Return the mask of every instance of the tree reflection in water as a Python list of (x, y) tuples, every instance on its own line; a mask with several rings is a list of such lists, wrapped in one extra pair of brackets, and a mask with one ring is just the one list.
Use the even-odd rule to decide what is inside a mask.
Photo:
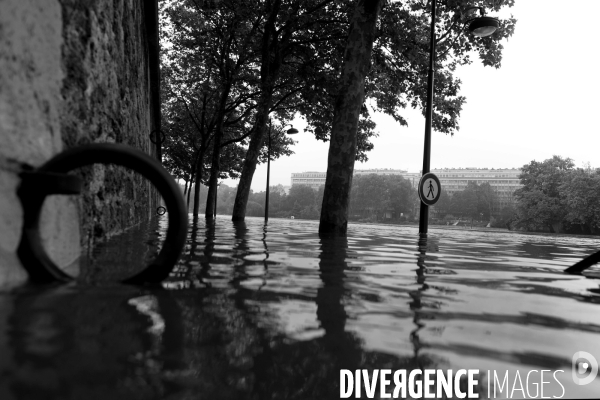
[(95, 287), (72, 285), (33, 287), (27, 285), (16, 290), (12, 297), (14, 304), (12, 313), (7, 319), (8, 342), (11, 353), (10, 367), (0, 373), (9, 393), (3, 393), (2, 399), (142, 399), (158, 399), (173, 388), (168, 381), (160, 378), (169, 370), (177, 370), (183, 367), (183, 326), (180, 312), (169, 291), (162, 289), (143, 289), (122, 285)]
[[(422, 319), (423, 295), (428, 289), (425, 279), (426, 265), (435, 249), (435, 243), (420, 243), (416, 281), (420, 287), (410, 292), (410, 309), (414, 314), (415, 329), (410, 333), (415, 354), (400, 358), (394, 348), (389, 353), (367, 349), (363, 337), (349, 326), (354, 322), (346, 307), (363, 294), (348, 279), (363, 279), (349, 261), (348, 239), (342, 237), (319, 237), (318, 276), (321, 285), (313, 292), (288, 292), (276, 290), (272, 276), (287, 271), (270, 259), (268, 225), (264, 226), (261, 240), (251, 236), (244, 221), (233, 224), (234, 244), (224, 253), (216, 247), (215, 221), (207, 221), (204, 226), (200, 223), (192, 224), (191, 238), (183, 265), (165, 285), (168, 289), (118, 285), (108, 286), (75, 285), (43, 288), (24, 287), (13, 294), (14, 308), (8, 318), (8, 333), (12, 355), (8, 374), (4, 372), (10, 395), (7, 399), (157, 399), (161, 398), (278, 399), (317, 399), (339, 398), (340, 369), (355, 370), (433, 368), (433, 361), (420, 353), (423, 346), (419, 339), (419, 332), (424, 326)], [(291, 300), (314, 305), (321, 335), (304, 340), (292, 338), (280, 329), (272, 305), (283, 304)]]
[[(587, 239), (435, 230), (435, 236), (415, 246), (415, 231), (408, 227), (356, 226), (348, 239), (319, 237), (310, 221), (271, 220), (268, 225), (251, 219), (245, 223), (194, 221), (182, 260), (163, 288), (123, 286), (94, 280), (103, 273), (113, 276), (124, 272), (109, 264), (103, 271), (90, 270), (78, 283), (60, 286), (25, 286), (0, 293), (0, 399), (184, 399), (188, 398), (275, 399), (339, 398), (340, 369), (365, 369), (462, 368), (479, 365), (568, 370), (574, 350), (594, 349), (599, 330), (597, 322), (598, 284), (592, 277), (564, 276), (563, 268), (598, 244)], [(159, 234), (111, 241), (120, 246), (114, 254), (100, 254), (98, 260), (128, 260), (132, 269), (155, 250), (138, 251), (134, 245), (155, 246), (163, 237), (159, 227)], [(589, 393), (572, 384), (569, 390), (583, 395), (598, 391), (590, 385)], [(568, 333), (576, 340), (563, 340)]]

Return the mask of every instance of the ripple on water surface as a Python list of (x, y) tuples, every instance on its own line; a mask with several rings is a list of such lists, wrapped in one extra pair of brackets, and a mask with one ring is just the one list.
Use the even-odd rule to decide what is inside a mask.
[[(564, 370), (559, 376), (568, 397), (595, 397), (600, 391), (600, 377), (587, 386), (576, 386), (571, 379), (571, 357), (576, 351), (585, 350), (600, 360), (600, 298), (598, 266), (586, 276), (564, 275), (562, 270), (598, 248), (598, 240), (593, 238), (458, 230), (431, 229), (427, 246), (417, 246), (417, 230), (413, 227), (350, 224), (347, 238), (320, 238), (316, 221), (271, 219), (265, 228), (261, 219), (250, 218), (244, 223), (234, 223), (220, 216), (215, 223), (202, 221), (190, 225), (189, 239), (179, 264), (161, 289), (92, 284), (88, 271), (82, 271), (81, 283), (43, 289), (26, 287), (2, 294), (0, 349), (11, 355), (0, 362), (0, 373), (8, 377), (0, 387), (15, 398), (75, 398), (92, 390), (114, 398), (180, 398), (199, 393), (225, 398), (339, 398), (339, 369), (408, 368), (475, 369), (520, 372), (524, 377), (529, 370)], [(131, 238), (104, 249), (119, 259), (119, 243), (131, 243)], [(152, 237), (165, 237), (164, 219)], [(543, 396), (561, 395), (560, 386), (558, 392), (546, 391)], [(134, 271), (135, 256), (127, 262)], [(148, 242), (159, 247), (160, 239)], [(144, 250), (144, 259), (154, 252)]]

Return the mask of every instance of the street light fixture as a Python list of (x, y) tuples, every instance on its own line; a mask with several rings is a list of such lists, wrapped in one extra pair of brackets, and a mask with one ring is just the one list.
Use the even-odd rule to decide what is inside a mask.
[(468, 28), (470, 32), (479, 37), (485, 37), (490, 35), (494, 33), (499, 27), (499, 22), (497, 19), (490, 17), (483, 16), (474, 19), (471, 21)]
[[(426, 120), (422, 176), (430, 172), (431, 138), (432, 115), (434, 92), (435, 54), (435, 38), (436, 6), (437, 0), (432, 0), (431, 5), (431, 21), (430, 44), (430, 60), (428, 72), (427, 100), (426, 105)], [(469, 7), (465, 12), (475, 8), (480, 10), (481, 16), (466, 21), (465, 24), (469, 24), (468, 28), (471, 33), (479, 37), (485, 37), (494, 33), (499, 28), (499, 23), (497, 19), (485, 16), (483, 7)], [(419, 223), (419, 234), (426, 236), (428, 229), (429, 206), (421, 200)]]
[(499, 27), (499, 22), (496, 18), (490, 17), (485, 16), (485, 11), (483, 7), (470, 7), (465, 10), (465, 12), (474, 9), (479, 9), (481, 15), (480, 17), (472, 18), (466, 21), (464, 25), (469, 24), (468, 30), (474, 35), (478, 37), (486, 37), (494, 33)]

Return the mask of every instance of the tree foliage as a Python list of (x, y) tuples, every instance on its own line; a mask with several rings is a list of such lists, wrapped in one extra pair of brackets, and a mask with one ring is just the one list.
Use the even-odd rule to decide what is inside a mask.
[(523, 229), (535, 231), (540, 230), (552, 232), (571, 232), (594, 233), (600, 229), (600, 170), (589, 167), (585, 168), (576, 168), (572, 159), (556, 156), (541, 162), (533, 161), (523, 167), (520, 179), (523, 187), (515, 192), (517, 200), (517, 211), (516, 226)]
[[(268, 0), (253, 2), (238, 0), (170, 0), (161, 2), (163, 45), (162, 71), (168, 78), (164, 95), (166, 106), (174, 108), (165, 112), (167, 126), (187, 114), (188, 124), (180, 140), (175, 138), (165, 149), (168, 166), (175, 175), (185, 177), (197, 172), (201, 184), (205, 172), (189, 170), (211, 168), (211, 190), (215, 189), (220, 172), (238, 174), (237, 169), (219, 162), (219, 151), (230, 151), (220, 144), (237, 146), (246, 151), (236, 203), (242, 220), (256, 163), (262, 161), (269, 114), (284, 125), (298, 113), (306, 119), (308, 131), (324, 142), (331, 137), (335, 102), (342, 95), (340, 82), (351, 19), (357, 0)], [(377, 24), (370, 61), (371, 67), (364, 85), (365, 99), (360, 106), (360, 116), (356, 129), (356, 159), (364, 161), (373, 146), (370, 139), (378, 134), (370, 115), (380, 111), (390, 114), (401, 124), (406, 124), (402, 110), (407, 107), (424, 108), (427, 76), (429, 4), (421, 0), (386, 1)], [(476, 4), (494, 12), (513, 5), (515, 0), (438, 1), (436, 78), (433, 126), (436, 131), (452, 134), (458, 130), (458, 119), (465, 100), (460, 94), (460, 82), (454, 75), (457, 66), (470, 63), (475, 52), (485, 65), (500, 67), (502, 42), (513, 34), (515, 22), (513, 18), (501, 21), (500, 29), (489, 38), (477, 38), (465, 33), (464, 22), (476, 12), (467, 8)], [(211, 143), (213, 162), (195, 162), (198, 154), (204, 159)], [(283, 137), (282, 151), (273, 155), (285, 154), (291, 142)]]
[(559, 188), (566, 210), (565, 221), (571, 225), (579, 225), (584, 233), (592, 233), (600, 229), (600, 170), (586, 169), (582, 168), (574, 170), (567, 174), (566, 178)]
[[(380, 33), (374, 44), (371, 73), (367, 81), (367, 98), (373, 99), (374, 109), (389, 114), (402, 125), (408, 125), (401, 112), (408, 106), (425, 111), (429, 56), (430, 2), (404, 0), (385, 5), (380, 20)], [(468, 33), (464, 23), (470, 18), (475, 16), (476, 10), (470, 9), (474, 6), (480, 6), (491, 12), (514, 6), (514, 0), (497, 1), (489, 0), (474, 2), (470, 0), (455, 0), (451, 1), (438, 1), (436, 32), (436, 43), (434, 103), (432, 124), (434, 130), (453, 135), (459, 128), (458, 121), (465, 99), (460, 93), (461, 81), (454, 76), (457, 66), (473, 63), (472, 54), (476, 52), (483, 65), (499, 68), (501, 64), (503, 47), (502, 42), (510, 37), (514, 32), (516, 21), (512, 16), (505, 20), (500, 20), (500, 27), (493, 35), (483, 38), (478, 38)]]
[(397, 175), (385, 175), (370, 174), (366, 175), (358, 175), (353, 178), (353, 183), (350, 198), (350, 209), (349, 213), (351, 218), (364, 218), (371, 217), (377, 220), (386, 219), (386, 214), (391, 218), (399, 220), (403, 213), (406, 216), (414, 211), (414, 206), (417, 196), (416, 189), (414, 189), (409, 181), (402, 177)]
[(574, 162), (568, 158), (564, 159), (559, 156), (555, 156), (542, 162), (532, 161), (523, 167), (520, 179), (523, 186), (514, 193), (518, 203), (519, 225), (529, 230), (547, 229), (551, 232), (560, 231), (560, 226), (566, 215), (560, 188), (565, 181), (568, 173), (574, 169)]
[[(170, 140), (165, 147), (167, 167), (181, 175), (181, 171), (190, 170), (183, 177), (195, 175), (196, 193), (203, 182), (209, 182), (210, 199), (214, 196), (219, 179), (239, 177), (247, 144), (252, 132), (259, 92), (255, 90), (258, 80), (257, 49), (255, 43), (260, 34), (258, 30), (262, 17), (258, 14), (254, 5), (244, 1), (232, 0), (217, 2), (208, 2), (192, 0), (180, 0), (163, 3), (161, 11), (164, 32), (163, 39), (165, 50), (162, 58), (164, 130), (168, 132)], [(271, 158), (290, 153), (289, 146), (293, 141), (280, 134), (282, 126), (275, 125)], [(212, 215), (213, 201), (207, 202), (207, 216)], [(205, 171), (209, 166), (211, 172), (207, 178)], [(193, 210), (197, 213), (197, 203)]]
[[(359, 175), (354, 178), (357, 183), (353, 188), (351, 199), (351, 208), (354, 220), (389, 221), (396, 221), (412, 219), (415, 209), (417, 198), (416, 190), (411, 186), (410, 182), (400, 176)], [(317, 190), (305, 185), (293, 185), (287, 193), (283, 185), (270, 186), (269, 207), (269, 213), (270, 217), (310, 219), (319, 219), (324, 190), (324, 186), (320, 186)], [(232, 213), (236, 190), (226, 185), (221, 184), (218, 191), (217, 212), (228, 215)], [(265, 197), (265, 191), (251, 192), (248, 204), (248, 216), (264, 217)], [(206, 204), (206, 191), (202, 191), (200, 204)], [(386, 213), (391, 213), (391, 218), (386, 218)]]
[(478, 184), (474, 182), (468, 182), (467, 186), (464, 190), (457, 192), (452, 195), (448, 195), (443, 191), (439, 200), (435, 207), (436, 214), (442, 217), (449, 214), (458, 219), (479, 220), (491, 220), (495, 206), (498, 201), (498, 197), (489, 183)]

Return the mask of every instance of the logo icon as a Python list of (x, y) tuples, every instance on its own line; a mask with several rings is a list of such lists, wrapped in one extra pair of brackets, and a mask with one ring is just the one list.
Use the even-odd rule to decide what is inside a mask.
[(592, 382), (596, 377), (598, 373), (598, 363), (594, 356), (587, 352), (583, 351), (577, 351), (572, 358), (572, 377), (575, 384), (580, 385), (586, 385)]

